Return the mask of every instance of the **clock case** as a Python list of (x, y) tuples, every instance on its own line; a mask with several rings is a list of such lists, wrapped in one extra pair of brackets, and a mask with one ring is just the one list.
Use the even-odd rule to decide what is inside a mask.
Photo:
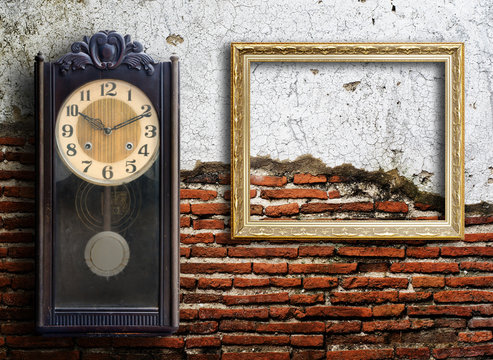
[[(142, 51), (142, 45), (114, 32), (103, 31), (72, 45), (72, 52), (65, 55), (56, 62), (45, 62), (40, 52), (35, 60), (35, 95), (37, 154), (37, 214), (36, 218), (37, 284), (36, 327), (41, 334), (107, 335), (163, 335), (175, 332), (179, 324), (179, 72), (178, 57), (172, 56), (170, 62), (157, 63)], [(159, 239), (157, 307), (121, 306), (79, 306), (58, 308), (55, 303), (55, 277), (65, 270), (54, 268), (56, 252), (54, 224), (55, 200), (54, 162), (57, 155), (54, 130), (57, 114), (66, 97), (83, 84), (98, 79), (119, 79), (137, 86), (148, 96), (157, 111), (160, 124), (160, 151), (157, 161), (160, 174), (159, 187)]]

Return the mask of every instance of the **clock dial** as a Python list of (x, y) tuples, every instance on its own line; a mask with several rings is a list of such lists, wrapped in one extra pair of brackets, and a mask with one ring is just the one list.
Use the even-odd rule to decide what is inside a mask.
[(113, 186), (129, 182), (134, 180), (147, 171), (156, 159), (159, 152), (159, 121), (155, 110), (151, 102), (141, 89), (124, 81), (112, 79), (102, 79), (87, 83), (72, 92), (62, 105), (57, 116), (55, 135), (58, 152), (65, 165), (76, 175), (89, 182), (99, 185)]

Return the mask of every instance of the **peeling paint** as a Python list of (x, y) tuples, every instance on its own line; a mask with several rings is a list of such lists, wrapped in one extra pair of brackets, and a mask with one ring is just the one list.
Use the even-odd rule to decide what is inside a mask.
[(353, 81), (355, 82), (351, 82), (344, 84), (343, 83), (343, 88), (348, 91), (353, 92), (355, 91), (357, 87), (361, 82), (362, 81)]
[(177, 34), (170, 34), (166, 39), (167, 43), (172, 45), (176, 46), (184, 42), (184, 41), (183, 37)]

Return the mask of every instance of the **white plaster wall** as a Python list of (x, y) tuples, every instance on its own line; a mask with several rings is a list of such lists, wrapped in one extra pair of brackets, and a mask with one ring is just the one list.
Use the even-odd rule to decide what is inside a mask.
[[(0, 8), (0, 125), (14, 121), (28, 124), (32, 114), (32, 59), (40, 49), (52, 61), (67, 51), (71, 43), (102, 29), (114, 29), (122, 33), (128, 33), (144, 44), (149, 54), (160, 60), (166, 60), (172, 52), (181, 57), (181, 140), (182, 168), (191, 169), (198, 160), (229, 162), (229, 42), (236, 41), (363, 42), (368, 41), (391, 42), (421, 42), (464, 41), (466, 48), (466, 203), (493, 202), (493, 113), (493, 3), (489, 0), (415, 0), (411, 2), (407, 0), (245, 0), (237, 1), (215, 0), (144, 0), (138, 1), (76, 0), (6, 0)], [(173, 42), (165, 39), (172, 34), (178, 35)]]
[(250, 105), (251, 143), (250, 152), (252, 156), (269, 156), (274, 159), (293, 160), (304, 154), (310, 154), (332, 167), (347, 163), (370, 171), (398, 169), (400, 174), (412, 180), (422, 190), (444, 195), (444, 65), (436, 63), (257, 63), (252, 66), (251, 74)]

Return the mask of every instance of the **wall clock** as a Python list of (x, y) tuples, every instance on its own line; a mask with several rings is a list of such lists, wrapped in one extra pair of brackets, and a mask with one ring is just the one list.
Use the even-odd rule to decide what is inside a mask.
[(41, 333), (130, 334), (165, 334), (174, 332), (178, 328), (179, 239), (178, 58), (172, 56), (170, 62), (156, 62), (144, 52), (141, 44), (113, 31), (102, 31), (72, 44), (71, 51), (55, 62), (45, 62), (41, 54), (36, 57), (36, 106), (38, 151), (37, 238), (37, 327)]

